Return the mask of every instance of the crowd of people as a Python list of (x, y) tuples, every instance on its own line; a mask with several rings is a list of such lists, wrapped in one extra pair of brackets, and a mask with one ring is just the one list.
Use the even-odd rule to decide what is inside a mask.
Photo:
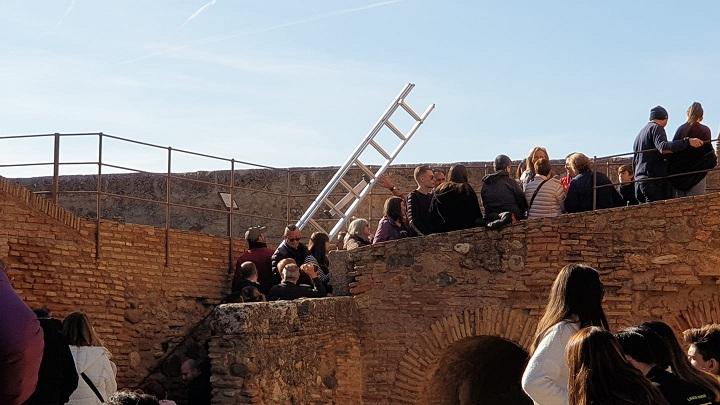
[(559, 404), (582, 405), (600, 404), (607, 405), (688, 405), (710, 405), (720, 402), (720, 325), (714, 324), (684, 331), (683, 336), (690, 349), (685, 354), (672, 328), (662, 321), (649, 321), (611, 333), (603, 308), (604, 287), (597, 270), (583, 264), (570, 264), (561, 269), (552, 286), (545, 311), (538, 324), (528, 363), (522, 377), (522, 388), (535, 404), (544, 405)]

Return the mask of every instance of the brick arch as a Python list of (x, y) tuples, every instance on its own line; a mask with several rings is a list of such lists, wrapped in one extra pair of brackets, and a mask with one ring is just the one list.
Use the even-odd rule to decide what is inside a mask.
[(712, 295), (712, 296), (691, 301), (685, 308), (678, 311), (674, 316), (663, 318), (676, 332), (680, 336), (683, 331), (689, 328), (696, 328), (711, 323), (720, 323), (720, 295)]
[(434, 374), (447, 349), (456, 343), (469, 338), (483, 336), (492, 336), (501, 338), (516, 344), (527, 351), (530, 346), (536, 329), (538, 318), (529, 314), (528, 310), (510, 308), (496, 305), (476, 308), (470, 308), (458, 313), (454, 313), (432, 323), (428, 329), (408, 344), (409, 348), (399, 362), (395, 377), (395, 381), (391, 396), (393, 403), (415, 404), (420, 400), (424, 387)]

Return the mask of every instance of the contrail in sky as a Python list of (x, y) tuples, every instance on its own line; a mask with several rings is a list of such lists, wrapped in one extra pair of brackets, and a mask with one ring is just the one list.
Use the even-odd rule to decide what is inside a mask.
[(70, 0), (69, 4), (65, 11), (59, 20), (56, 25), (56, 27), (59, 27), (63, 22), (70, 14), (74, 8), (76, 1), (74, 0)]
[(216, 3), (217, 0), (212, 0), (202, 6), (186, 19), (184, 23), (178, 28), (181, 29), (191, 21)]
[(122, 61), (118, 64), (129, 64), (167, 54), (188, 49), (194, 46), (198, 46), (221, 42), (238, 37), (243, 36), (262, 34), (298, 25), (306, 24), (334, 17), (372, 9), (402, 2), (406, 0), (389, 0), (369, 4), (362, 6), (327, 12), (290, 22), (271, 26), (254, 30), (234, 33), (221, 36), (211, 37), (200, 40), (192, 44), (185, 45), (181, 45), (152, 53), (139, 57)]

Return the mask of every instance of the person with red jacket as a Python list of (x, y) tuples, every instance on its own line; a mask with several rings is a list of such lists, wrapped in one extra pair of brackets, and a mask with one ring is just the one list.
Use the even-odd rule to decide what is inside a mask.
[(248, 245), (248, 250), (241, 255), (237, 261), (234, 280), (240, 278), (240, 269), (243, 262), (250, 262), (254, 263), (257, 269), (258, 279), (260, 286), (260, 291), (266, 295), (269, 291), (271, 287), (280, 283), (279, 277), (274, 276), (272, 269), (272, 260), (273, 250), (267, 248), (265, 231), (267, 227), (259, 226), (254, 226), (249, 228), (245, 233), (245, 239)]

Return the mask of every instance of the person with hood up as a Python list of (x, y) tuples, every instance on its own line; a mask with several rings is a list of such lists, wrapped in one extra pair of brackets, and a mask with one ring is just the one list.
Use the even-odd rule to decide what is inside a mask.
[(510, 177), (510, 173), (511, 159), (505, 155), (499, 155), (495, 158), (494, 165), (495, 173), (487, 175), (483, 178), (483, 184), (481, 190), (481, 196), (485, 212), (485, 221), (488, 222), (494, 221), (500, 218), (500, 214), (504, 212), (509, 212), (517, 219), (525, 219), (528, 208), (528, 204), (523, 191), (519, 184), (515, 180)]
[(75, 364), (76, 370), (80, 377), (77, 388), (70, 397), (68, 405), (97, 405), (107, 401), (117, 390), (116, 375), (117, 370), (115, 364), (110, 360), (111, 354), (102, 344), (87, 316), (81, 312), (73, 312), (63, 320), (63, 333), (69, 345)]
[(482, 213), (476, 193), (473, 188), (468, 182), (467, 168), (461, 164), (451, 166), (448, 175), (448, 180), (437, 186), (433, 193), (430, 207), (434, 222), (433, 228), (439, 232), (445, 232), (470, 228), (482, 225)]
[(4, 325), (0, 330), (0, 405), (21, 405), (34, 393), (38, 379), (38, 374), (42, 359), (44, 346), (43, 331), (35, 315), (14, 290), (6, 273), (4, 262), (0, 259), (0, 325)]

